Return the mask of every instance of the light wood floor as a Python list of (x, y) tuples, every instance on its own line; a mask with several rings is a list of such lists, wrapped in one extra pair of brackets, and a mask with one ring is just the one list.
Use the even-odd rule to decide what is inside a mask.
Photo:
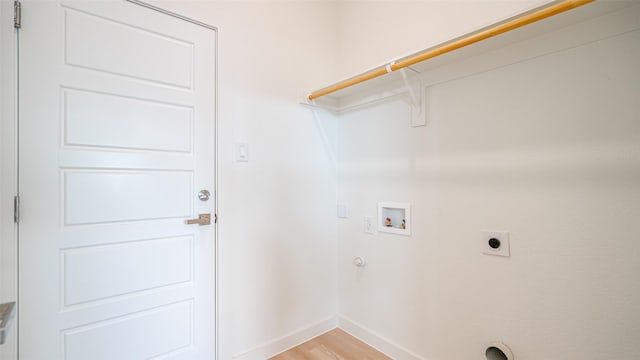
[(271, 360), (392, 360), (389, 357), (381, 353), (372, 347), (366, 344), (340, 329), (335, 329), (315, 338), (270, 359)]

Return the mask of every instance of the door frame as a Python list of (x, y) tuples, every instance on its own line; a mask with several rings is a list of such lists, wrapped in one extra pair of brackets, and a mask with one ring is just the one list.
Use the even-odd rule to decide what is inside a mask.
[[(18, 181), (19, 172), (18, 165), (18, 36), (18, 30), (8, 24), (13, 24), (13, 1), (0, 1), (0, 176), (0, 303), (11, 301), (18, 301), (18, 227), (14, 221), (13, 197), (19, 194)], [(218, 156), (219, 152), (218, 115), (218, 28), (213, 26), (162, 8), (137, 0), (124, 0), (133, 4), (207, 28), (214, 32), (214, 117), (214, 154), (213, 158), (214, 180), (214, 211), (217, 221), (218, 207)], [(215, 360), (219, 357), (219, 234), (217, 222), (214, 226), (214, 320), (214, 342)], [(0, 360), (18, 360), (17, 329), (19, 320), (17, 314), (6, 343), (0, 347)]]
[[(17, 78), (18, 70), (17, 56), (18, 42), (17, 31), (13, 26), (13, 1), (0, 1), (0, 60), (0, 182), (0, 303), (17, 301), (18, 292), (17, 271), (17, 226), (14, 221), (13, 197), (18, 193), (17, 176), (18, 172), (17, 143), (17, 107), (18, 85)], [(0, 360), (10, 360), (17, 359), (17, 333), (16, 329), (17, 315), (13, 322), (6, 343), (0, 346)]]

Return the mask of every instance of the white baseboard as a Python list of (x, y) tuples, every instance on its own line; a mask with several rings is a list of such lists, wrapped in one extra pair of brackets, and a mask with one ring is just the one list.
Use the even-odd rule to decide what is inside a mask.
[(283, 352), (309, 340), (325, 333), (337, 327), (341, 329), (389, 356), (393, 359), (398, 360), (429, 360), (408, 350), (388, 339), (342, 315), (334, 316), (265, 343), (235, 354), (231, 359), (238, 360), (264, 360)]
[(333, 316), (304, 328), (297, 330), (278, 338), (252, 348), (238, 353), (232, 356), (232, 359), (245, 360), (264, 360), (283, 352), (309, 340), (336, 328), (338, 324), (337, 316)]
[(371, 346), (395, 360), (428, 360), (404, 348), (390, 340), (363, 326), (342, 315), (338, 315), (338, 327), (355, 337)]

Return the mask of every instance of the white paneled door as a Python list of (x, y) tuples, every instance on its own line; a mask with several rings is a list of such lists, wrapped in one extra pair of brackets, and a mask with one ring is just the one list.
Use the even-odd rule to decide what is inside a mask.
[[(214, 194), (215, 68), (215, 30), (125, 1), (22, 1), (22, 27), (19, 31), (19, 166), (21, 206), (19, 238), (19, 360), (215, 359), (215, 258), (214, 199), (200, 200), (198, 194), (202, 189)], [(184, 221), (211, 213), (212, 225), (187, 225)]]

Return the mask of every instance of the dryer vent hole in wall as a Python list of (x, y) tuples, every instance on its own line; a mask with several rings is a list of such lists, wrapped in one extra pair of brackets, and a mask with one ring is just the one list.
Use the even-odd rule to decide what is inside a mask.
[(492, 347), (487, 348), (485, 353), (486, 357), (487, 360), (507, 360), (509, 359), (505, 353), (500, 349), (492, 346)]
[(496, 341), (489, 344), (488, 345), (485, 351), (486, 360), (514, 360), (513, 354), (510, 348), (505, 344), (501, 342)]

